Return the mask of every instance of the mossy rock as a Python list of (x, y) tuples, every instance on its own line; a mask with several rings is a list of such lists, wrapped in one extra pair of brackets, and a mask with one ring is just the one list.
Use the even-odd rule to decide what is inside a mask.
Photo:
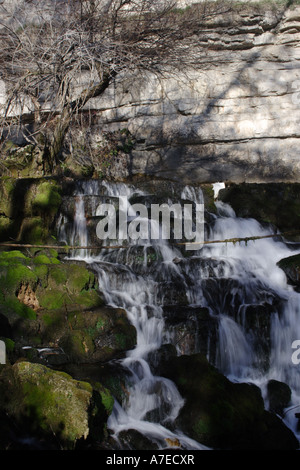
[(0, 218), (0, 240), (5, 240), (9, 239), (10, 233), (11, 224), (11, 220), (7, 217), (5, 215), (1, 215)]
[(60, 206), (62, 198), (62, 183), (52, 178), (16, 178), (0, 177), (0, 212), (1, 216), (0, 225), (0, 240), (5, 241), (11, 239), (30, 244), (42, 244), (51, 239), (54, 219)]
[(12, 207), (13, 194), (14, 194), (17, 179), (10, 177), (2, 176), (0, 179), (0, 212), (8, 218), (12, 218), (15, 208)]
[(53, 180), (43, 181), (36, 187), (35, 194), (31, 203), (32, 207), (33, 213), (43, 214), (46, 213), (49, 215), (54, 215), (59, 207), (61, 203), (61, 186), (57, 182)]
[(38, 173), (39, 170), (35, 156), (35, 145), (30, 144), (23, 146), (19, 146), (8, 140), (5, 145), (3, 151), (3, 165), (8, 171), (9, 169), (9, 174), (15, 177), (26, 177), (33, 173)]
[(60, 345), (67, 354), (71, 362), (86, 362), (104, 362), (121, 357), (130, 349), (134, 348), (136, 344), (136, 330), (128, 321), (125, 310), (102, 306), (91, 311), (87, 310), (81, 312), (77, 310), (68, 314), (68, 323), (69, 329), (64, 332), (60, 340)]
[(203, 194), (204, 202), (204, 209), (210, 213), (216, 213), (217, 209), (216, 208), (214, 196), (214, 192), (213, 188), (211, 184), (207, 185), (204, 184), (200, 186)]
[(291, 184), (285, 183), (262, 183), (260, 184), (248, 183), (242, 184), (232, 184), (219, 192), (218, 199), (231, 205), (238, 217), (253, 218), (257, 220), (261, 223), (266, 223), (271, 224), (278, 228), (281, 232), (286, 232), (299, 231), (298, 235), (286, 235), (286, 238), (293, 240), (300, 240), (300, 184), (298, 183)]
[[(103, 304), (103, 299), (98, 289), (97, 281), (94, 273), (88, 270), (84, 264), (65, 263), (61, 262), (51, 253), (38, 251), (37, 256), (30, 257), (18, 250), (0, 252), (0, 280), (1, 284), (0, 299), (0, 312), (9, 324), (11, 329), (11, 339), (16, 341), (16, 353), (24, 344), (37, 345), (38, 337), (41, 345), (51, 342), (69, 334), (70, 326), (66, 318), (67, 313), (76, 312), (80, 315), (87, 310), (100, 308)], [(88, 343), (88, 338), (84, 341)]]
[[(50, 258), (50, 264), (47, 264), (47, 289), (42, 285), (38, 285), (36, 291), (36, 295), (39, 301), (41, 307), (50, 310), (55, 310), (74, 305), (80, 306), (84, 309), (95, 308), (103, 304), (103, 299), (97, 288), (97, 281), (95, 275), (83, 265), (79, 265), (59, 262), (57, 264), (56, 258)], [(45, 261), (45, 257), (41, 255), (37, 258), (41, 261)]]
[(42, 245), (47, 242), (49, 234), (48, 228), (45, 224), (45, 222), (42, 217), (38, 216), (33, 217), (29, 218), (28, 217), (23, 219), (21, 224), (21, 228), (18, 237), (18, 241), (27, 244), (38, 245)]
[(20, 317), (31, 319), (35, 319), (36, 315), (33, 309), (29, 306), (19, 301), (17, 295), (22, 285), (36, 285), (38, 278), (36, 274), (27, 265), (28, 258), (20, 252), (16, 251), (11, 252), (2, 252), (0, 255), (0, 280), (2, 288), (0, 294), (0, 303), (1, 311), (9, 317), (13, 315), (17, 315)]
[(35, 265), (52, 264), (60, 264), (60, 261), (56, 258), (58, 257), (50, 257), (45, 254), (40, 254), (36, 256), (35, 256), (33, 260), (33, 262)]
[[(16, 341), (14, 360), (22, 354), (22, 346), (42, 347), (53, 344), (64, 349), (68, 361), (87, 362), (101, 362), (124, 356), (126, 351), (135, 347), (136, 343), (136, 330), (130, 323), (124, 310), (105, 307), (102, 295), (99, 291), (96, 275), (86, 267), (85, 263), (75, 262), (62, 262), (52, 255), (56, 254), (40, 250), (31, 258), (20, 251), (0, 252), (0, 277), (2, 288), (0, 295), (0, 312), (10, 325), (11, 331), (11, 339)], [(35, 361), (39, 360), (36, 354)]]
[(34, 364), (27, 362), (19, 362), (11, 366), (5, 367), (2, 371), (0, 385), (0, 403), (1, 409), (16, 421), (19, 427), (33, 436), (58, 442), (60, 447), (66, 449), (74, 448), (77, 441), (92, 438), (97, 434), (100, 440), (103, 435), (107, 419), (112, 409), (112, 399), (108, 390), (98, 385), (98, 391), (94, 391), (90, 383), (75, 380), (66, 373), (52, 370), (40, 364)]
[(173, 357), (163, 365), (162, 374), (174, 381), (186, 402), (178, 415), (177, 425), (188, 435), (197, 441), (215, 449), (248, 450), (290, 450), (298, 448), (298, 442), (293, 433), (285, 426), (281, 420), (264, 409), (264, 404), (259, 387), (245, 383), (232, 383), (207, 361), (204, 355), (197, 354), (190, 356)]
[(27, 261), (30, 259), (24, 255), (21, 251), (17, 250), (13, 250), (11, 251), (4, 251), (0, 252), (0, 266), (10, 266), (19, 262), (23, 261)]

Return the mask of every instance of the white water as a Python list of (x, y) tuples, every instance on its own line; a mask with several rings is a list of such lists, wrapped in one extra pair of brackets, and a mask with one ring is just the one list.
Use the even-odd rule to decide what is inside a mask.
[[(137, 274), (131, 269), (129, 261), (122, 265), (122, 271), (120, 276), (118, 257), (111, 261), (111, 250), (103, 250), (101, 255), (91, 256), (88, 251), (74, 250), (72, 257), (78, 259), (82, 259), (89, 263), (93, 263), (93, 267), (98, 273), (100, 290), (104, 295), (108, 305), (125, 309), (129, 319), (136, 329), (137, 335), (137, 343), (136, 348), (128, 352), (127, 356), (121, 363), (131, 372), (133, 384), (130, 389), (130, 394), (127, 402), (122, 404), (116, 402), (113, 412), (108, 421), (108, 426), (114, 433), (117, 441), (119, 432), (128, 429), (135, 429), (141, 432), (161, 448), (168, 448), (167, 438), (174, 443), (179, 441), (182, 448), (201, 450), (207, 448), (184, 435), (179, 431), (171, 431), (167, 426), (172, 424), (176, 418), (184, 402), (175, 385), (169, 380), (163, 377), (153, 376), (147, 361), (148, 354), (161, 346), (163, 339), (163, 333), (164, 323), (158, 299), (157, 285), (155, 281)], [(90, 193), (90, 188), (81, 187), (82, 194), (77, 196), (73, 230), (71, 234), (72, 243), (86, 246), (88, 241), (87, 226), (84, 222), (84, 195)], [(155, 247), (159, 252), (166, 271), (167, 279), (169, 270), (179, 270), (173, 262), (174, 253), (165, 240), (155, 240)], [(122, 184), (109, 184), (104, 182), (106, 194), (110, 196), (128, 199), (132, 194), (131, 188)], [(103, 266), (116, 268), (115, 274), (111, 275)], [(150, 244), (146, 241), (144, 248), (144, 254)], [(62, 224), (61, 231), (65, 240), (66, 235)], [(120, 253), (124, 254), (124, 250), (129, 254), (131, 249), (126, 248)], [(153, 413), (150, 421), (146, 418)], [(113, 243), (121, 244), (122, 240)]]
[[(149, 353), (159, 348), (170, 336), (165, 330), (162, 308), (164, 304), (164, 293), (160, 286), (161, 281), (176, 279), (184, 284), (190, 305), (208, 306), (211, 314), (218, 322), (218, 338), (215, 365), (232, 381), (247, 381), (255, 383), (261, 387), (264, 397), (268, 380), (274, 379), (286, 382), (292, 389), (291, 412), (286, 412), (286, 422), (294, 431), (296, 425), (293, 410), (300, 402), (300, 370), (292, 362), (292, 342), (300, 337), (300, 296), (287, 283), (285, 275), (277, 265), (279, 260), (293, 254), (285, 243), (266, 238), (261, 240), (237, 243), (204, 245), (200, 253), (196, 252), (193, 257), (208, 261), (217, 260), (214, 279), (231, 282), (223, 290), (208, 292), (205, 282), (210, 276), (207, 269), (200, 266), (196, 269), (184, 268), (173, 260), (183, 257), (180, 252), (163, 239), (152, 244), (144, 240), (141, 249), (143, 260), (136, 270), (135, 262), (137, 255), (135, 244), (120, 250), (102, 250), (101, 254), (92, 256), (88, 251), (74, 252), (73, 256), (92, 264), (98, 273), (100, 288), (104, 294), (107, 304), (125, 309), (129, 319), (137, 330), (137, 345), (121, 363), (131, 371), (133, 380), (128, 401), (121, 403), (116, 403), (108, 425), (117, 438), (119, 432), (126, 429), (136, 429), (154, 441), (162, 448), (167, 447), (166, 439), (179, 440), (183, 449), (201, 449), (206, 448), (184, 435), (178, 430), (170, 430), (183, 404), (183, 400), (174, 384), (165, 378), (153, 376), (147, 360)], [(279, 310), (271, 313), (271, 351), (268, 370), (260, 366), (259, 355), (253, 334), (245, 329), (245, 311), (249, 305), (271, 304), (276, 296), (283, 300)], [(267, 235), (272, 233), (271, 229), (263, 227), (254, 219), (238, 219), (231, 207), (216, 201), (218, 212), (209, 235), (209, 240), (217, 240)], [(85, 246), (89, 243), (84, 211), (84, 196), (99, 191), (99, 183), (87, 183), (81, 186), (77, 199), (72, 236), (72, 241)], [(137, 190), (124, 184), (111, 184), (103, 182), (108, 196), (129, 198)], [(160, 259), (159, 271), (150, 273), (147, 267), (147, 254), (150, 246)], [(185, 187), (181, 194), (182, 199), (191, 199), (198, 203), (203, 201), (202, 194), (191, 187)], [(63, 223), (61, 229), (62, 239), (66, 238)], [(188, 273), (189, 283), (185, 280)]]
[[(270, 365), (267, 371), (254, 366), (257, 362), (256, 352), (249, 337), (243, 328), (243, 319), (238, 323), (222, 313), (222, 305), (214, 306), (214, 315), (219, 315), (219, 350), (217, 366), (233, 381), (250, 381), (261, 387), (263, 395), (265, 397), (267, 381), (273, 379), (287, 383), (292, 388), (292, 400), (290, 411), (286, 410), (286, 424), (296, 432), (297, 419), (293, 417), (295, 408), (300, 405), (300, 367), (292, 363), (292, 344), (294, 340), (300, 338), (300, 295), (287, 282), (285, 274), (277, 265), (279, 260), (300, 252), (291, 250), (286, 243), (270, 238), (266, 238), (261, 240), (237, 243), (217, 244), (205, 247), (202, 251), (202, 256), (211, 257), (225, 261), (227, 266), (226, 276), (237, 280), (244, 288), (245, 304), (241, 303), (240, 312), (248, 302), (255, 304), (259, 298), (272, 301), (272, 294), (268, 300), (268, 293), (275, 293), (283, 300), (281, 308), (271, 315), (271, 346)], [(220, 202), (216, 202), (221, 217), (216, 218), (211, 240), (260, 236), (273, 234), (274, 230), (270, 228), (264, 228), (255, 219), (245, 219), (237, 218), (232, 208)]]

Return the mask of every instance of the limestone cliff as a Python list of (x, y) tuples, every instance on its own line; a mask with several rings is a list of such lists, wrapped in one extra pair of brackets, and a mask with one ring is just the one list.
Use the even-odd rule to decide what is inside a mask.
[[(183, 73), (173, 69), (167, 74), (158, 76), (153, 74), (120, 75), (101, 97), (90, 100), (85, 108), (87, 112), (71, 129), (66, 143), (64, 169), (71, 167), (75, 159), (86, 166), (86, 148), (92, 149), (91, 170), (88, 174), (126, 179), (130, 176), (149, 176), (183, 181), (187, 183), (205, 183), (224, 181), (237, 183), (246, 182), (298, 182), (300, 174), (300, 159), (299, 155), (300, 119), (300, 7), (291, 2), (270, 2), (236, 2), (226, 15), (214, 15), (194, 32), (200, 46), (195, 58), (195, 67)], [(114, 142), (107, 145), (106, 135), (120, 135), (120, 130), (123, 136), (121, 143), (116, 136)], [(39, 175), (39, 170), (31, 167), (24, 176)], [(0, 87), (0, 102), (5, 96), (3, 81)], [(84, 73), (80, 78), (80, 88), (85, 86)], [(182, 6), (195, 1), (182, 1)], [(82, 144), (87, 135), (90, 142)], [(10, 156), (15, 155), (9, 148)]]
[(127, 128), (136, 139), (136, 143), (126, 163), (128, 172), (133, 175), (144, 174), (192, 182), (212, 182), (220, 180), (238, 182), (298, 181), (300, 174), (299, 140), (300, 134), (300, 46), (300, 6), (287, 9), (252, 8), (248, 6), (225, 17), (214, 18), (206, 27), (206, 40), (209, 44), (205, 56), (200, 58), (196, 68), (180, 75), (175, 72), (166, 77), (144, 76), (121, 78), (106, 92), (104, 100), (90, 102), (88, 107), (97, 111), (92, 129), (95, 140), (101, 141), (101, 132)]

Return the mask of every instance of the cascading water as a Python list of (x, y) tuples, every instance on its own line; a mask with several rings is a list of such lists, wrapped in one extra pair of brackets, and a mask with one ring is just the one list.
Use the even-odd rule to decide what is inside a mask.
[[(107, 425), (115, 432), (116, 439), (120, 431), (128, 429), (134, 429), (146, 435), (161, 448), (167, 447), (167, 438), (172, 442), (180, 441), (180, 445), (186, 449), (204, 449), (205, 447), (179, 432), (171, 431), (167, 426), (172, 424), (183, 404), (183, 400), (174, 384), (166, 378), (154, 376), (151, 371), (147, 359), (150, 352), (156, 350), (162, 344), (164, 323), (160, 306), (162, 303), (161, 294), (157, 288), (157, 282), (140, 272), (134, 272), (133, 263), (137, 256), (136, 249), (136, 244), (117, 251), (113, 250), (103, 250), (101, 255), (91, 256), (87, 250), (73, 250), (72, 257), (93, 264), (93, 268), (98, 274), (100, 288), (108, 305), (124, 308), (131, 322), (135, 326), (137, 333), (137, 345), (135, 349), (129, 352), (122, 363), (131, 372), (132, 382), (128, 402), (122, 406), (116, 402), (113, 412)], [(80, 185), (79, 190), (82, 194), (76, 194), (75, 214), (73, 228), (70, 232), (72, 242), (87, 244), (87, 225), (84, 221), (84, 196), (90, 193), (89, 183)], [(165, 241), (161, 240), (155, 243), (155, 249), (165, 265), (165, 275), (167, 280), (169, 270), (179, 270), (172, 262), (174, 253)], [(103, 181), (100, 193), (104, 189), (108, 197), (118, 197), (121, 205), (123, 197), (127, 201), (133, 193), (130, 187), (122, 184), (111, 185)], [(60, 221), (61, 240), (66, 241), (65, 220)], [(146, 240), (142, 253), (147, 260), (147, 249), (151, 245)], [(147, 265), (142, 262), (142, 268), (147, 272)], [(113, 268), (108, 275), (109, 270), (104, 268)], [(123, 266), (120, 271), (120, 262)]]
[[(174, 422), (183, 404), (183, 400), (174, 384), (168, 379), (153, 375), (149, 362), (149, 356), (163, 344), (174, 341), (173, 332), (166, 329), (164, 318), (164, 306), (171, 302), (168, 287), (171, 281), (184, 292), (189, 305), (206, 307), (211, 317), (217, 324), (215, 331), (217, 338), (215, 347), (210, 338), (206, 338), (207, 356), (221, 372), (233, 381), (244, 381), (256, 383), (265, 397), (267, 380), (274, 379), (287, 383), (292, 389), (292, 407), (300, 404), (300, 373), (291, 360), (291, 344), (296, 339), (300, 339), (300, 295), (288, 285), (283, 271), (277, 266), (277, 261), (291, 255), (291, 250), (285, 241), (268, 238), (253, 242), (207, 244), (187, 258), (177, 246), (161, 238), (158, 240), (136, 240), (117, 249), (103, 249), (95, 254), (88, 250), (74, 250), (71, 256), (88, 262), (98, 274), (100, 288), (108, 305), (124, 308), (137, 333), (137, 344), (135, 349), (128, 352), (122, 363), (131, 373), (131, 384), (128, 399), (123, 403), (116, 402), (108, 423), (117, 440), (119, 432), (130, 429), (139, 431), (162, 448), (168, 447), (167, 438), (173, 443), (179, 441), (183, 449), (201, 449), (206, 448), (174, 428)], [(89, 244), (88, 229), (85, 213), (86, 198), (94, 198), (91, 211), (96, 216), (100, 195), (118, 201), (119, 209), (124, 201), (128, 201), (135, 196), (141, 196), (147, 201), (147, 195), (133, 186), (94, 181), (86, 181), (79, 184), (76, 191), (76, 201), (73, 222), (60, 217), (60, 241), (85, 246)], [(216, 201), (217, 214), (211, 214), (207, 237), (209, 241), (270, 235), (271, 228), (263, 227), (254, 219), (239, 219), (228, 205)], [(189, 186), (182, 188), (178, 199), (203, 203), (202, 192)], [(257, 334), (265, 316), (264, 310), (268, 311), (269, 337)], [(287, 423), (294, 431), (297, 425), (292, 413), (287, 413)], [(249, 316), (254, 310), (257, 323), (256, 329), (249, 326)], [(121, 245), (123, 240), (107, 240), (104, 244)], [(214, 347), (213, 360), (209, 357)]]
[[(255, 383), (260, 387), (265, 397), (268, 380), (274, 379), (288, 384), (292, 391), (291, 411), (300, 404), (300, 370), (292, 362), (292, 344), (295, 339), (300, 338), (300, 296), (287, 282), (286, 276), (277, 264), (280, 260), (296, 253), (285, 243), (272, 238), (266, 238), (258, 241), (206, 245), (200, 255), (209, 259), (215, 258), (226, 263), (226, 268), (222, 275), (226, 287), (219, 286), (219, 300), (209, 298), (204, 292), (205, 284), (194, 295), (193, 301), (197, 303), (197, 296), (201, 292), (199, 300), (210, 308), (212, 315), (217, 315), (219, 322), (219, 336), (216, 366), (233, 381), (246, 381)], [(212, 228), (210, 239), (217, 240), (271, 235), (275, 231), (270, 227), (262, 227), (256, 220), (238, 218), (230, 206), (217, 201), (218, 215)], [(257, 307), (269, 307), (270, 337), (269, 354), (267, 365), (260, 360), (264, 352), (260, 347), (254, 332), (246, 328), (245, 311), (252, 306)], [(286, 423), (296, 432), (297, 419), (287, 410)]]

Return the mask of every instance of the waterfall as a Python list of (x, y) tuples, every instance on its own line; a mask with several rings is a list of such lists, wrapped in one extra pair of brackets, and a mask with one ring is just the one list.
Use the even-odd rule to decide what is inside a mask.
[[(260, 386), (264, 396), (268, 381), (274, 379), (286, 383), (291, 387), (292, 395), (291, 411), (300, 404), (300, 370), (291, 361), (292, 352), (291, 348), (293, 341), (300, 337), (300, 295), (287, 282), (285, 274), (277, 265), (278, 261), (299, 252), (291, 250), (283, 240), (279, 241), (273, 238), (267, 238), (254, 242), (248, 242), (208, 245), (202, 250), (202, 256), (208, 259), (212, 257), (225, 262), (227, 267), (223, 274), (223, 279), (233, 282), (230, 294), (230, 303), (213, 301), (206, 295), (206, 303), (219, 318), (219, 335), (218, 352), (216, 366), (232, 380), (252, 382)], [(211, 240), (260, 236), (274, 234), (274, 228), (261, 226), (256, 220), (238, 218), (230, 206), (217, 201), (218, 215), (212, 228), (210, 236)], [(273, 305), (270, 314), (270, 354), (268, 368), (261, 367), (260, 355), (261, 351), (257, 346), (253, 333), (245, 330), (245, 312), (249, 306), (261, 306), (265, 304)], [(297, 433), (297, 420), (286, 409), (286, 424)], [(202, 303), (204, 297), (202, 292), (201, 299)], [(234, 310), (239, 313), (234, 316)], [(221, 295), (226, 293), (222, 290)]]
[[(80, 259), (92, 264), (98, 275), (100, 289), (103, 294), (108, 305), (125, 309), (129, 319), (136, 329), (137, 335), (137, 344), (135, 349), (129, 352), (122, 363), (131, 373), (132, 381), (128, 402), (124, 405), (116, 402), (112, 414), (109, 419), (108, 426), (115, 434), (116, 440), (121, 430), (134, 429), (141, 432), (154, 442), (161, 448), (168, 448), (167, 439), (175, 443), (179, 440), (181, 448), (201, 450), (207, 448), (184, 435), (179, 431), (171, 431), (170, 426), (176, 418), (184, 402), (175, 385), (169, 380), (163, 377), (154, 376), (151, 371), (147, 360), (149, 353), (159, 348), (163, 341), (164, 322), (162, 312), (163, 295), (159, 292), (157, 280), (148, 276), (143, 276), (141, 272), (134, 272), (133, 265), (137, 255), (135, 242), (131, 246), (118, 250), (102, 250), (101, 254), (93, 256), (85, 250), (74, 250), (70, 256), (74, 259)], [(86, 222), (84, 224), (84, 203), (85, 197), (92, 192), (88, 182), (80, 185), (76, 193), (76, 200), (73, 228), (70, 233), (72, 242), (88, 243)], [(172, 262), (177, 250), (172, 250), (164, 239), (155, 240), (154, 248), (161, 258), (163, 267), (163, 275), (168, 280), (170, 270), (178, 271), (178, 267)], [(102, 182), (108, 197), (118, 197), (121, 204), (124, 197), (128, 202), (133, 193), (141, 194), (141, 192), (122, 184), (112, 184)], [(150, 241), (146, 240), (142, 250), (146, 260)], [(115, 275), (109, 275), (104, 266), (116, 267)], [(60, 224), (61, 240), (65, 240), (66, 234), (64, 224)], [(118, 270), (122, 261), (122, 273)], [(123, 240), (118, 240), (114, 243), (121, 244)], [(107, 239), (106, 244), (112, 242)], [(147, 268), (146, 264), (142, 265)]]
[[(163, 344), (174, 341), (174, 332), (165, 328), (164, 307), (168, 304), (166, 284), (172, 280), (183, 289), (191, 307), (199, 306), (206, 307), (212, 320), (216, 325), (215, 332), (217, 339), (214, 346), (212, 337), (207, 337), (202, 345), (197, 339), (194, 352), (205, 349), (207, 357), (218, 369), (232, 381), (254, 383), (260, 387), (265, 397), (268, 380), (274, 379), (287, 383), (292, 389), (291, 409), (300, 403), (300, 372), (292, 362), (292, 342), (300, 338), (300, 296), (287, 282), (285, 274), (277, 265), (278, 261), (294, 253), (282, 239), (267, 238), (256, 241), (207, 244), (187, 258), (176, 244), (162, 238), (124, 241), (120, 230), (121, 238), (116, 240), (106, 240), (105, 244), (124, 246), (117, 249), (103, 249), (96, 253), (85, 250), (73, 250), (71, 257), (89, 262), (98, 276), (100, 289), (108, 305), (125, 309), (128, 317), (137, 331), (137, 346), (121, 361), (132, 376), (128, 399), (123, 403), (116, 402), (108, 424), (116, 439), (121, 431), (131, 429), (139, 431), (162, 448), (168, 447), (166, 439), (180, 442), (183, 449), (206, 449), (201, 444), (192, 440), (174, 427), (175, 420), (184, 402), (175, 385), (170, 380), (153, 374), (149, 362), (149, 355)], [(85, 246), (89, 244), (89, 236), (85, 213), (85, 204), (88, 197), (97, 199), (99, 195), (118, 199), (119, 209), (126, 199), (130, 216), (130, 200), (136, 196), (147, 199), (148, 194), (130, 184), (86, 181), (78, 184), (75, 194), (74, 217), (68, 232), (67, 227), (70, 222), (60, 217), (60, 240)], [(260, 225), (256, 220), (238, 218), (230, 206), (216, 200), (216, 214), (212, 214), (207, 229), (208, 241), (269, 235), (273, 233), (271, 227)], [(184, 185), (178, 193), (178, 199), (204, 203), (201, 190)], [(296, 433), (296, 424), (292, 414), (286, 410), (286, 422)], [(264, 319), (269, 322), (269, 332), (267, 338), (262, 329)], [(154, 268), (150, 269), (147, 262), (149, 256), (154, 262)], [(96, 216), (97, 208), (96, 202), (91, 208)], [(217, 196), (219, 185), (214, 190)]]

